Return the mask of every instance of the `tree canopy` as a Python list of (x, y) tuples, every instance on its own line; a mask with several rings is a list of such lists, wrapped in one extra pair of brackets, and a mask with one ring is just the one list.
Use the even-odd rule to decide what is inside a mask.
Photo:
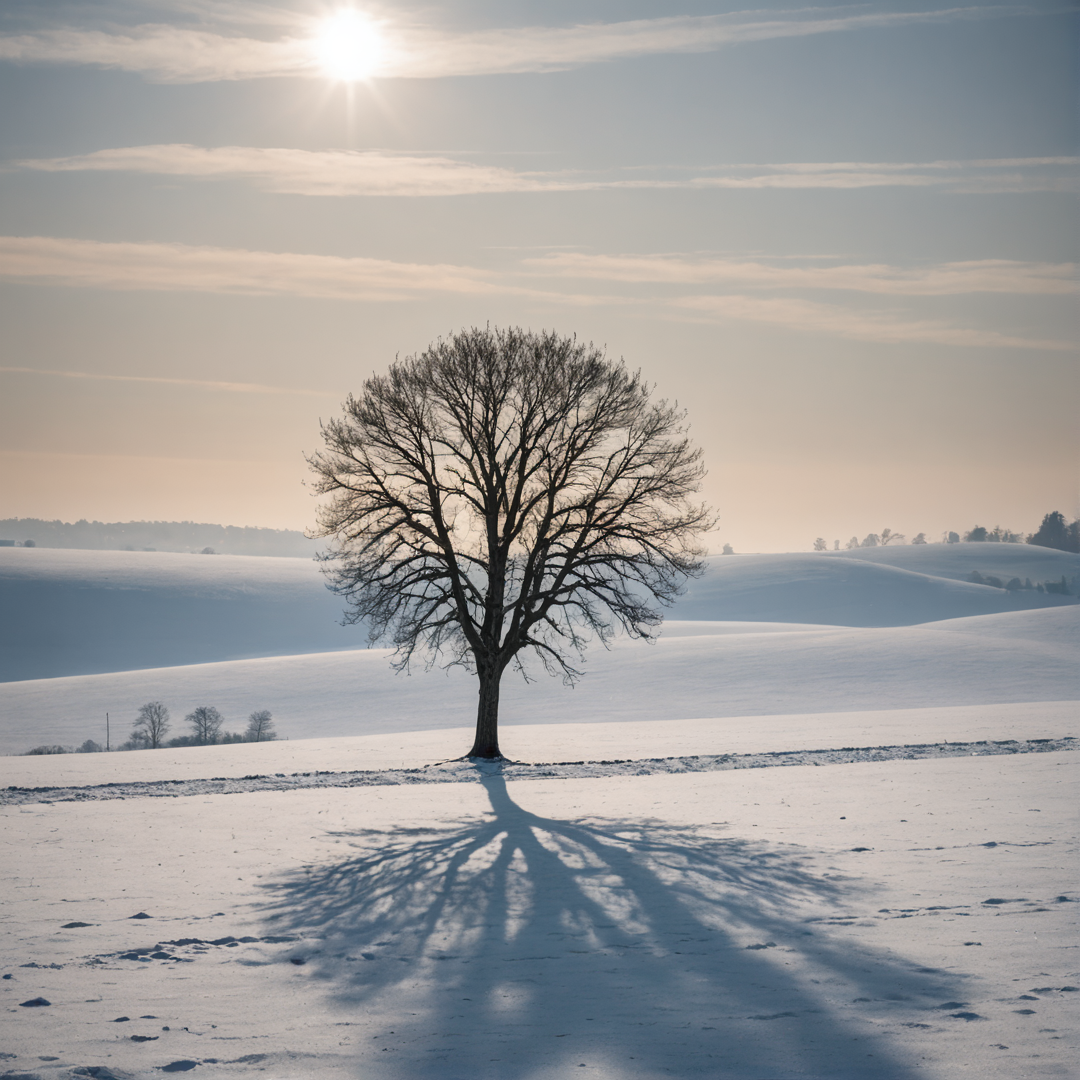
[(389, 640), (396, 647), (398, 667), (407, 667), (419, 647), (430, 661), (465, 665), (480, 678), (477, 729), (470, 757), (500, 758), (497, 729), (500, 678), (511, 663), (524, 672), (522, 653), (535, 654), (548, 671), (571, 681), (581, 675), (577, 664), (590, 638), (607, 642), (618, 628), (636, 637), (650, 637), (686, 579), (704, 568), (697, 538), (713, 521), (709, 509), (691, 501), (704, 473), (699, 452), (687, 438), (684, 412), (664, 400), (653, 401), (648, 384), (593, 346), (553, 333), (514, 329), (466, 329), (368, 379), (358, 395), (347, 398), (343, 416), (323, 425), (324, 450), (310, 457), (318, 494), (331, 496), (318, 513), (318, 535), (336, 539), (325, 565), (331, 587), (347, 601), (346, 622), (365, 621), (372, 641)]

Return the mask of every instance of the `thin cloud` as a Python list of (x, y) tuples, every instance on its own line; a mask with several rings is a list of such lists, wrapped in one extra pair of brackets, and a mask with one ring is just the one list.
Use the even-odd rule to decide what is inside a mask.
[(1037, 263), (1006, 260), (983, 260), (948, 263), (912, 270), (881, 264), (818, 266), (779, 265), (741, 259), (693, 258), (682, 256), (616, 256), (561, 252), (525, 261), (539, 274), (615, 282), (684, 285), (725, 285), (766, 288), (844, 290), (885, 295), (912, 296), (937, 296), (982, 293), (1000, 293), (1038, 295), (1073, 295), (1079, 291), (1076, 264)]
[(382, 301), (401, 300), (423, 292), (482, 295), (516, 290), (496, 284), (482, 271), (452, 265), (400, 263), (370, 258), (266, 252), (160, 243), (105, 242), (47, 237), (0, 237), (0, 277), (22, 281), (42, 280), (61, 284), (108, 289), (148, 291), (191, 291), (254, 296), (281, 295), (316, 298)]
[(267, 41), (169, 25), (151, 24), (133, 28), (130, 32), (115, 34), (100, 31), (76, 29), (47, 30), (32, 34), (0, 36), (0, 60), (91, 65), (141, 74), (159, 82), (178, 83), (237, 80), (276, 76), (312, 75), (316, 73), (310, 42), (291, 38)]
[(1076, 190), (1078, 158), (1043, 158), (915, 163), (797, 163), (729, 165), (697, 170), (697, 174), (673, 178), (666, 169), (660, 175), (628, 177), (587, 177), (563, 172), (521, 171), (438, 154), (397, 153), (380, 150), (308, 150), (230, 146), (209, 148), (185, 144), (161, 144), (101, 150), (82, 155), (18, 161), (11, 167), (48, 172), (118, 172), (248, 181), (270, 192), (316, 196), (373, 196), (418, 197), (478, 194), (556, 192), (613, 189), (849, 189), (890, 186), (933, 188), (956, 191), (1006, 192)]
[(878, 343), (917, 343), (982, 348), (1016, 348), (1061, 351), (1074, 351), (1073, 343), (1044, 339), (1019, 338), (995, 332), (954, 326), (937, 320), (909, 320), (887, 312), (869, 312), (797, 299), (763, 298), (740, 295), (686, 297), (670, 301), (676, 309), (699, 312), (717, 321), (737, 320), (765, 323), (797, 331)]
[(563, 306), (621, 305), (664, 312), (679, 318), (754, 321), (810, 332), (877, 342), (920, 342), (970, 347), (1010, 347), (1060, 350), (1073, 348), (1066, 342), (1017, 338), (991, 331), (955, 327), (943, 322), (913, 320), (900, 313), (868, 312), (798, 299), (703, 295), (668, 298), (552, 292), (510, 284), (506, 275), (459, 266), (409, 264), (366, 258), (266, 252), (156, 243), (110, 243), (77, 239), (0, 237), (0, 280), (131, 291), (207, 292), (222, 295), (278, 296), (376, 302), (402, 301), (437, 294), (511, 297)]
[(321, 397), (332, 396), (322, 391), (288, 388), (259, 384), (147, 376), (140, 376), (7, 366), (0, 366), (0, 373), (59, 377), (82, 380), (161, 384), (172, 386), (184, 386), (228, 392), (294, 396), (314, 396)]
[[(773, 39), (1027, 14), (1026, 8), (968, 6), (935, 11), (849, 14), (825, 17), (819, 7), (779, 13), (751, 11), (726, 15), (686, 16), (562, 27), (533, 27), (450, 34), (408, 27), (379, 26), (386, 50), (373, 75), (384, 78), (429, 78), (562, 71), (590, 64), (661, 54), (708, 52), (728, 46)], [(87, 64), (139, 73), (164, 82), (199, 82), (281, 76), (321, 77), (314, 37), (297, 36), (267, 40), (162, 24), (144, 24), (122, 33), (66, 28), (0, 37), (0, 59), (34, 62)]]
[(570, 186), (495, 166), (489, 166), (436, 155), (406, 155), (375, 151), (309, 151), (281, 148), (222, 147), (204, 148), (183, 144), (170, 144), (104, 150), (81, 156), (21, 161), (20, 168), (54, 172), (83, 171), (114, 171), (202, 178), (251, 180), (270, 192), (319, 196), (395, 196), (416, 197), (554, 190)]

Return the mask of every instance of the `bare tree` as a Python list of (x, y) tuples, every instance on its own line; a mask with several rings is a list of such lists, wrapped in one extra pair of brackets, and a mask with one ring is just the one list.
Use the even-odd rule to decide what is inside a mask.
[(219, 711), (213, 706), (199, 706), (185, 717), (185, 721), (192, 726), (195, 740), (198, 745), (210, 745), (216, 743), (219, 736), (223, 722), (223, 718)]
[(880, 536), (880, 541), (882, 546), (886, 546), (891, 543), (902, 543), (906, 535), (893, 532), (890, 528), (884, 528)]
[(248, 727), (245, 733), (245, 740), (252, 742), (271, 741), (277, 738), (270, 710), (259, 710), (251, 713), (249, 717)]
[(819, 537), (814, 540), (813, 549), (816, 552), (827, 551), (827, 543), (824, 538)]
[(687, 578), (704, 569), (698, 536), (713, 523), (710, 511), (689, 501), (704, 475), (699, 452), (687, 440), (684, 414), (664, 400), (651, 402), (649, 385), (595, 348), (551, 332), (475, 329), (460, 332), (366, 381), (359, 397), (349, 396), (342, 417), (323, 426), (325, 450), (309, 458), (319, 493), (333, 497), (320, 511), (318, 536), (337, 538), (325, 568), (332, 588), (347, 600), (346, 623), (367, 622), (371, 641), (389, 638), (397, 648), (396, 667), (406, 669), (419, 647), (431, 663), (462, 664), (479, 676), (476, 736), (468, 757), (500, 758), (497, 727), (501, 676), (511, 663), (524, 674), (523, 651), (537, 655), (547, 670), (571, 682), (581, 674), (574, 665), (591, 637), (607, 643), (617, 628), (648, 639)]
[(170, 714), (166, 706), (161, 701), (154, 701), (145, 704), (139, 708), (137, 717), (133, 724), (132, 740), (142, 743), (147, 748), (160, 748), (170, 727)]

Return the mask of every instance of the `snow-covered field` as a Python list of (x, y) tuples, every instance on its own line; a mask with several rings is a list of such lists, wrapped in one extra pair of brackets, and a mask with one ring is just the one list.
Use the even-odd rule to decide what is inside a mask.
[[(853, 628), (767, 624), (670, 623), (656, 645), (619, 640), (609, 653), (598, 647), (587, 655), (586, 676), (572, 689), (540, 672), (530, 685), (511, 672), (505, 677), (501, 708), (505, 724), (701, 718), (1080, 699), (1080, 606), (1069, 607), (961, 619), (909, 627)], [(227, 729), (241, 730), (251, 710), (270, 708), (281, 734), (293, 739), (460, 727), (475, 717), (475, 680), (464, 672), (416, 671), (410, 676), (394, 674), (388, 650), (369, 649), (0, 684), (0, 753), (18, 753), (42, 743), (78, 745), (89, 737), (104, 743), (107, 710), (116, 742), (124, 740), (141, 703), (160, 699), (171, 709), (178, 732), (186, 732), (181, 718), (198, 704), (214, 704), (224, 715)]]
[[(13, 847), (4, 932), (7, 1066), (13, 1075), (109, 1075), (148, 1078), (170, 1069), (214, 1077), (540, 1078), (702, 1076), (753, 1080), (809, 1078), (1067, 1077), (1076, 1053), (1075, 751), (1037, 754), (588, 779), (505, 780), (496, 770), (478, 770), (475, 782), (56, 803), (4, 808), (5, 834)], [(293, 771), (333, 760), (388, 763), (424, 759), (461, 745), (462, 732), (352, 738), (310, 754), (302, 741), (266, 748), (256, 767)], [(601, 734), (626, 757), (643, 758), (707, 746), (707, 726), (668, 724), (604, 724)], [(1059, 730), (1062, 709), (1014, 705), (988, 711), (981, 729)], [(980, 732), (977, 709), (891, 718), (881, 730)], [(562, 756), (595, 754), (596, 727), (567, 725), (557, 730)], [(835, 746), (852, 736), (852, 714), (815, 717), (816, 743)], [(100, 765), (95, 779), (123, 778), (147, 753), (83, 757)], [(739, 746), (770, 747), (784, 742), (781, 720), (756, 739), (743, 728)], [(550, 746), (551, 728), (520, 729), (522, 751)], [(230, 747), (187, 752), (214, 771)], [(860, 714), (859, 733), (874, 731), (875, 714)]]
[[(463, 673), (392, 674), (385, 650), (327, 650), (292, 626), (269, 629), (262, 645), (293, 654), (259, 656), (253, 624), (331, 605), (310, 564), (297, 561), (59, 551), (50, 571), (0, 550), (0, 589), (21, 581), (22, 619), (38, 598), (88, 592), (85, 611), (126, 591), (140, 594), (131, 625), (100, 635), (94, 667), (77, 633), (59, 640), (50, 668), (65, 675), (0, 684), (0, 753), (101, 736), (105, 710), (121, 739), (139, 703), (160, 697), (177, 718), (197, 703), (217, 704), (235, 730), (253, 708), (270, 708), (288, 742), (123, 753), (0, 758), (0, 787), (68, 789), (13, 793), (0, 804), (6, 846), (0, 989), (5, 995), (0, 1077), (153, 1077), (180, 1071), (213, 1078), (384, 1077), (391, 1080), (719, 1077), (735, 1080), (942, 1080), (953, 1077), (1062, 1078), (1074, 1075), (1080, 944), (1076, 930), (1076, 750), (1035, 740), (1078, 740), (1080, 609), (1073, 599), (1009, 593), (962, 581), (971, 571), (1038, 581), (1074, 577), (1080, 558), (1019, 545), (952, 545), (807, 556), (721, 558), (685, 598), (655, 647), (623, 641), (588, 655), (587, 676), (575, 690), (543, 676), (528, 687), (511, 678), (504, 696), (504, 750), (517, 761), (569, 763), (544, 769), (436, 765), (466, 750), (475, 690)], [(208, 623), (198, 664), (178, 665), (170, 648), (208, 613), (234, 611), (227, 634)], [(288, 788), (229, 794), (202, 779), (254, 777)], [(124, 652), (151, 625), (162, 627), (154, 651)], [(124, 671), (124, 656), (166, 655), (158, 666)], [(365, 771), (360, 781), (313, 775)], [(419, 783), (396, 771), (426, 767)]]

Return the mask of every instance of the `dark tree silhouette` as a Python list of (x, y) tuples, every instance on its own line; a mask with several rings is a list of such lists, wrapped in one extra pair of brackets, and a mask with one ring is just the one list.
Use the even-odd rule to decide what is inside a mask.
[(1045, 515), (1038, 531), (1028, 538), (1027, 543), (1067, 551), (1080, 551), (1080, 520), (1069, 524), (1061, 512), (1055, 511)]
[(245, 735), (246, 740), (251, 742), (272, 741), (276, 739), (276, 734), (271, 711), (263, 709), (252, 712), (249, 716), (248, 726)]
[(469, 757), (501, 758), (497, 731), (500, 679), (512, 663), (524, 674), (522, 651), (532, 650), (550, 672), (572, 682), (581, 674), (573, 664), (593, 636), (606, 643), (617, 628), (647, 639), (687, 578), (704, 568), (697, 538), (713, 521), (707, 508), (689, 501), (704, 474), (699, 452), (686, 439), (684, 414), (664, 400), (654, 402), (642, 379), (595, 348), (547, 331), (473, 329), (460, 332), (366, 381), (359, 397), (348, 397), (343, 416), (322, 427), (326, 449), (310, 458), (318, 493), (333, 497), (319, 512), (317, 536), (336, 538), (335, 549), (325, 557), (330, 586), (347, 600), (346, 622), (367, 621), (372, 642), (387, 638), (397, 647), (397, 668), (407, 668), (416, 650), (475, 671), (479, 680), (477, 727)]
[(194, 738), (197, 745), (211, 745), (217, 742), (221, 731), (223, 720), (221, 713), (213, 706), (198, 706), (184, 720), (192, 726)]
[(162, 744), (170, 726), (170, 716), (168, 708), (161, 701), (154, 701), (145, 704), (139, 708), (137, 717), (133, 724), (133, 736), (144, 743), (147, 748), (159, 748)]

